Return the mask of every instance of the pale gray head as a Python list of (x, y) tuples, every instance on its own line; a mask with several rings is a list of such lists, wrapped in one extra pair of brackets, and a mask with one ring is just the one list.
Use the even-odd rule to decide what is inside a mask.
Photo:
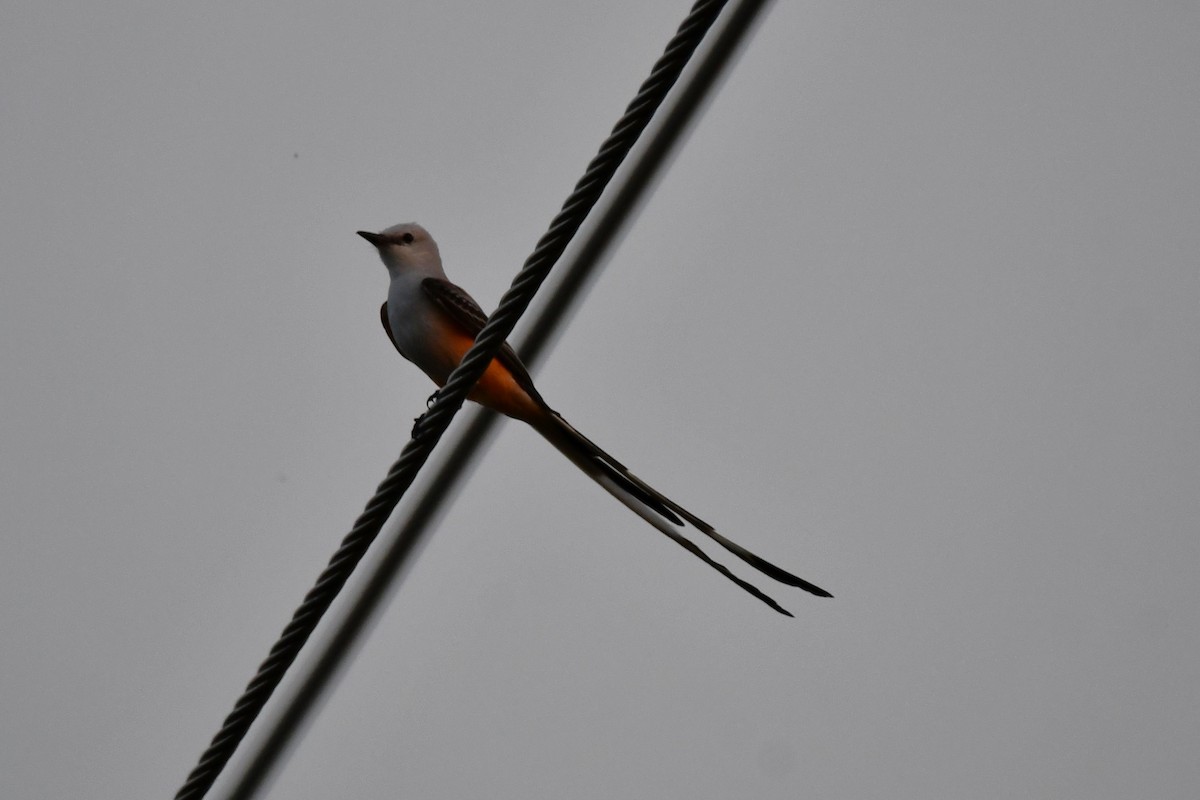
[(440, 256), (436, 242), (423, 227), (415, 223), (401, 223), (388, 228), (378, 234), (360, 230), (356, 233), (376, 247), (383, 262), (390, 271), (418, 271), (429, 275), (442, 276)]

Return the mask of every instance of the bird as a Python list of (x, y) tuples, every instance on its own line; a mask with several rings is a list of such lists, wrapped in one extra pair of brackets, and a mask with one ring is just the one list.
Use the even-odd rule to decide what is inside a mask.
[[(571, 425), (541, 397), (529, 373), (511, 346), (505, 342), (468, 395), (470, 400), (529, 425), (587, 475), (644, 520), (750, 594), (784, 616), (794, 616), (771, 597), (718, 562), (682, 533), (685, 522), (766, 576), (821, 597), (833, 597), (829, 592), (775, 565), (717, 532), (712, 526), (650, 486)], [(446, 278), (437, 244), (427, 230), (417, 223), (401, 223), (378, 232), (358, 231), (358, 235), (374, 246), (390, 276), (388, 295), (379, 312), (384, 330), (399, 354), (422, 370), (440, 389), (489, 319), (469, 293)]]

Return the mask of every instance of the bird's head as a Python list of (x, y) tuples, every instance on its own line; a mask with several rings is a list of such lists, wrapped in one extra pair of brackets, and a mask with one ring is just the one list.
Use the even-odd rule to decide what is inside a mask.
[(383, 262), (389, 271), (417, 271), (438, 276), (442, 275), (440, 256), (436, 242), (423, 227), (415, 223), (400, 223), (377, 233), (358, 231), (359, 235), (376, 247)]

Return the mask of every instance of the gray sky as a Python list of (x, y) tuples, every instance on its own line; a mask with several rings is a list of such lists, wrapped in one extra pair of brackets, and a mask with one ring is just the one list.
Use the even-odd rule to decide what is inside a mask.
[[(473, 797), (1187, 798), (1200, 783), (1200, 491), (1200, 55), (1196, 3), (1016, 2), (1002, 4), (779, 2), (537, 377), (547, 400), (639, 474), (741, 542), (835, 593), (828, 602), (786, 588), (772, 592), (798, 619), (780, 618), (679, 550), (582, 477), (534, 434), (507, 424), (269, 795), (276, 798)], [(0, 218), (6, 255), (0, 294), (0, 658), (0, 794), (6, 797), (164, 797), (173, 793), (403, 444), (431, 384), (393, 352), (377, 323), (387, 275), (355, 230), (417, 219), (438, 237), (449, 274), (492, 308), (686, 11), (687, 3), (117, 3), (10, 3), (0, 33)]]

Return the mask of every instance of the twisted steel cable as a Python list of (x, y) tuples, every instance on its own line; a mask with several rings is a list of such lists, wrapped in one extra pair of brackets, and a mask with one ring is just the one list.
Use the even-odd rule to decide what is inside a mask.
[[(305, 665), (291, 694), (277, 703), (277, 713), (259, 723), (263, 727), (240, 766), (225, 800), (250, 800), (266, 790), (272, 773), (278, 769), (342, 670), (366, 635), (404, 568), (414, 558), (443, 502), (454, 494), (470, 463), (483, 448), (483, 442), (501, 417), (481, 408), (442, 454), (436, 472), (362, 580), (361, 588)], [(572, 241), (575, 252), (569, 262), (556, 264), (557, 284), (519, 342), (512, 342), (525, 365), (533, 371), (559, 325), (575, 304), (589, 278), (599, 270), (623, 229), (629, 224), (722, 75), (766, 6), (769, 0), (743, 0), (729, 6), (707, 37), (703, 54), (697, 52), (688, 68), (689, 72), (655, 116), (653, 126), (639, 138), (636, 159), (626, 161), (622, 174), (605, 192), (589, 216), (587, 236), (582, 228)]]
[(193, 770), (175, 796), (176, 800), (197, 800), (208, 792), (304, 645), (414, 479), (470, 391), (531, 302), (534, 295), (677, 80), (696, 49), (726, 4), (726, 0), (697, 0), (639, 90), (510, 286), (497, 308), (443, 388), (401, 454), (289, 622)]

